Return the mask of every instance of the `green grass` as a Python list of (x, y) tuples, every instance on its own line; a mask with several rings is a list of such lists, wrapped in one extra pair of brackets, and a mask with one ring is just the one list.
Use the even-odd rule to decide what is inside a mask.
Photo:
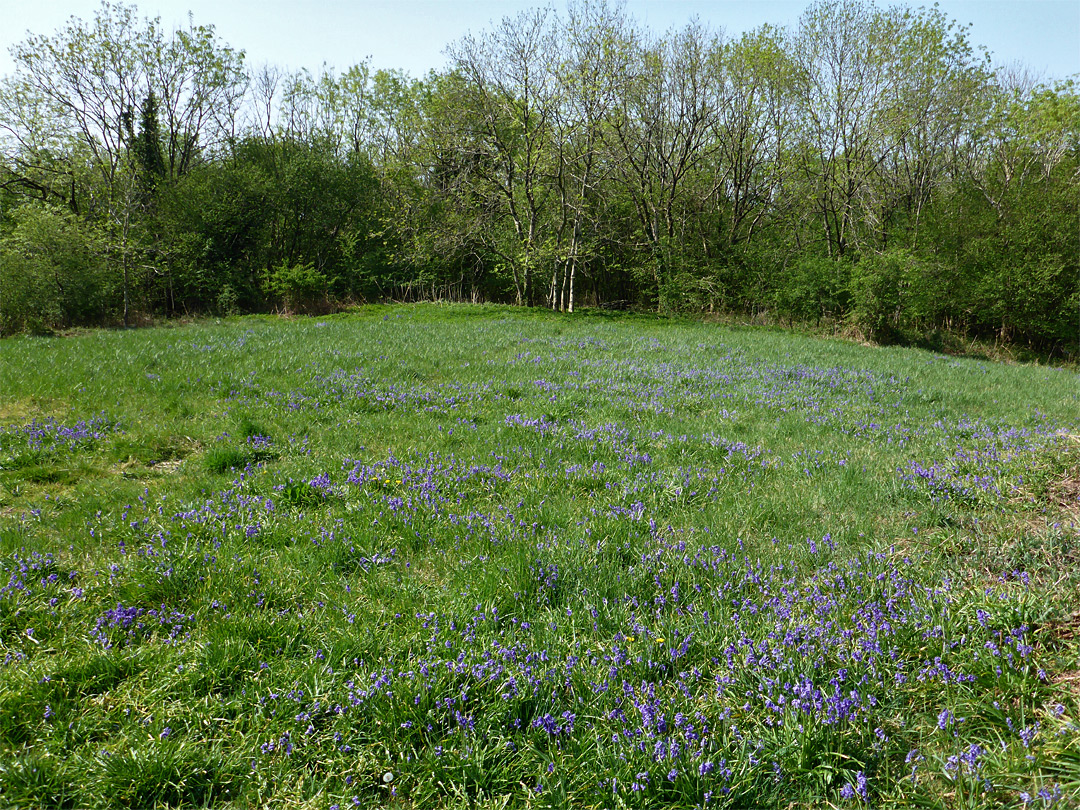
[(646, 317), (572, 316), (499, 307), (378, 307), (320, 319), (244, 318), (159, 329), (0, 341), (0, 795), (13, 807), (277, 806), (522, 807), (862, 806), (996, 807), (1080, 801), (1080, 711), (1075, 613), (1080, 609), (1080, 379), (1069, 369), (997, 364), (783, 333)]

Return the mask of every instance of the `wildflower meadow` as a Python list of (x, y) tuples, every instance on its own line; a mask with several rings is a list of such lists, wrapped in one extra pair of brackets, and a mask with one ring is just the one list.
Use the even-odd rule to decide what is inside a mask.
[(507, 307), (381, 306), (324, 318), (238, 318), (162, 328), (4, 339), (0, 355), (0, 804), (13, 807), (596, 808), (787, 807), (1077, 807), (1080, 797), (1080, 382), (1075, 369), (1011, 365), (696, 321), (595, 313), (568, 317)]

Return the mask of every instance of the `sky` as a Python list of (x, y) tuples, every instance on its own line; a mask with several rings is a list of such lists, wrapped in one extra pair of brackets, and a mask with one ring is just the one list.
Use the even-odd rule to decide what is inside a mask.
[[(340, 70), (365, 60), (374, 68), (398, 68), (416, 77), (445, 66), (444, 48), (467, 32), (479, 33), (504, 16), (514, 16), (518, 11), (548, 4), (564, 9), (564, 0), (360, 0), (136, 0), (139, 16), (158, 17), (167, 28), (185, 27), (190, 16), (196, 25), (213, 25), (222, 41), (246, 52), (246, 64), (254, 69), (267, 63), (288, 69), (307, 68), (316, 73), (324, 64)], [(990, 49), (995, 65), (1021, 65), (1048, 82), (1080, 73), (1080, 2), (1076, 0), (938, 0), (940, 11), (969, 28), (969, 42)], [(626, 0), (628, 14), (656, 32), (683, 25), (695, 16), (732, 37), (766, 23), (792, 27), (811, 0)], [(25, 39), (26, 33), (53, 35), (71, 15), (90, 21), (101, 3), (91, 0), (0, 0), (0, 76), (15, 70), (9, 47)], [(931, 6), (933, 1), (879, 0), (878, 5)]]

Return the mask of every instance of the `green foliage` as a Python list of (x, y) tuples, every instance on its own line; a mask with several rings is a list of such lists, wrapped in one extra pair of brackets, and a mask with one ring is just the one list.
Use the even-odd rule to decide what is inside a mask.
[(212, 308), (222, 312), (280, 306), (292, 311), (325, 310), (331, 301), (361, 298), (372, 293), (385, 260), (383, 246), (372, 236), (378, 225), (379, 200), (371, 166), (361, 155), (342, 160), (325, 144), (289, 140), (273, 143), (250, 137), (236, 145), (231, 162), (198, 167), (181, 180), (158, 203), (179, 293), (190, 309)]
[(102, 321), (112, 312), (107, 303), (113, 290), (108, 278), (98, 235), (85, 220), (67, 211), (45, 204), (26, 204), (17, 208), (13, 215), (14, 227), (0, 242), (0, 333), (8, 334), (22, 330), (40, 331)]
[(323, 504), (325, 500), (325, 494), (315, 487), (307, 483), (289, 481), (280, 491), (279, 498), (283, 506), (301, 509), (315, 507)]
[(239, 161), (220, 165), (206, 165), (195, 168), (158, 197), (159, 220), (169, 251), (169, 265), (175, 279), (176, 297), (186, 309), (225, 312), (254, 309), (261, 306), (260, 279), (269, 263), (264, 251), (269, 238), (269, 225), (265, 216), (271, 193), (270, 180), (251, 163)]
[(206, 453), (203, 462), (206, 469), (212, 473), (221, 474), (236, 470), (241, 469), (248, 463), (248, 457), (240, 450), (233, 447), (215, 447)]
[(879, 254), (864, 255), (854, 264), (850, 282), (852, 305), (849, 315), (849, 322), (871, 339), (883, 343), (897, 342), (905, 333), (910, 333), (918, 326), (932, 295), (932, 291), (928, 291), (921, 265), (916, 257), (906, 250), (894, 250)]
[(140, 180), (151, 194), (166, 174), (165, 156), (162, 148), (159, 121), (158, 101), (152, 90), (144, 100), (140, 112), (140, 127), (137, 135), (132, 134), (129, 129), (132, 151), (139, 169)]
[(774, 298), (778, 313), (792, 321), (819, 321), (823, 318), (837, 319), (847, 310), (850, 297), (850, 278), (852, 271), (850, 263), (817, 256), (796, 256), (774, 282)]
[(418, 79), (361, 63), (344, 70), (245, 73), (242, 54), (219, 41), (212, 27), (194, 25), (171, 33), (124, 4), (104, 3), (88, 23), (74, 17), (52, 36), (33, 34), (13, 50), (17, 70), (0, 84), (0, 126), (16, 136), (0, 170), (4, 333), (176, 313), (315, 312), (371, 300), (495, 301), (570, 311), (581, 306), (758, 315), (791, 322), (846, 322), (870, 339), (926, 345), (992, 339), (1067, 358), (1078, 352), (1080, 151), (1080, 96), (1073, 82), (1037, 85), (996, 68), (940, 9), (881, 8), (863, 0), (814, 0), (790, 32), (766, 25), (727, 43), (704, 20), (656, 37), (616, 6), (602, 2), (522, 12), (448, 46), (449, 69)]
[(282, 302), (284, 309), (289, 312), (307, 312), (318, 311), (326, 307), (327, 280), (312, 264), (299, 264), (290, 266), (283, 263), (274, 269), (270, 274), (267, 285), (268, 291)]

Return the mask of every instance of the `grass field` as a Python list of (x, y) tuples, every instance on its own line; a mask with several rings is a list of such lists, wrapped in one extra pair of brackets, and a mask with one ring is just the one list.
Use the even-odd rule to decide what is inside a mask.
[(271, 806), (276, 807), (1017, 807), (1076, 806), (1080, 799), (1080, 381), (1074, 370), (1003, 365), (749, 329), (629, 316), (556, 316), (507, 308), (385, 307), (321, 319), (247, 318), (166, 328), (0, 341), (0, 804), (17, 807)]

